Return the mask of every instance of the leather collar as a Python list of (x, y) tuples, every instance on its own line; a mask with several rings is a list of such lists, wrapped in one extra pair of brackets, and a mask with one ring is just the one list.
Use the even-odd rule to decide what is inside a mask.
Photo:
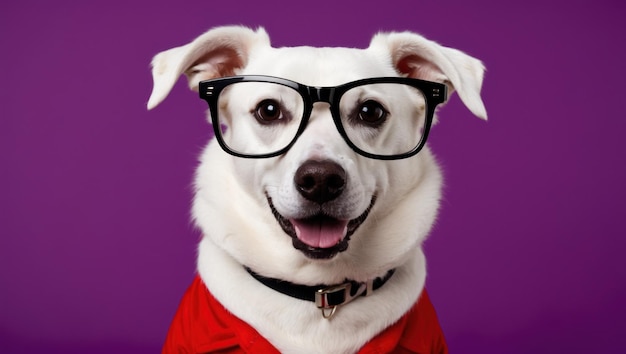
[(283, 294), (302, 300), (314, 302), (318, 308), (322, 310), (323, 317), (328, 319), (332, 317), (339, 306), (346, 304), (361, 296), (368, 296), (375, 290), (381, 287), (391, 278), (396, 269), (391, 269), (382, 277), (375, 278), (365, 282), (359, 282), (351, 280), (346, 280), (343, 284), (327, 285), (323, 284), (312, 286), (297, 284), (278, 279), (265, 277), (258, 274), (246, 267), (247, 272), (258, 281), (270, 288)]

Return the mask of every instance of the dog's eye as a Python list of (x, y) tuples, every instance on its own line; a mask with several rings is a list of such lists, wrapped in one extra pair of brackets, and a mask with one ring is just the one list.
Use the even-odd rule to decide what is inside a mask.
[(357, 114), (359, 121), (360, 121), (368, 125), (376, 127), (382, 124), (386, 120), (388, 113), (385, 109), (381, 104), (373, 100), (369, 100), (364, 102), (358, 107)]
[(270, 123), (282, 119), (283, 117), (281, 110), (280, 105), (277, 101), (271, 99), (267, 99), (260, 102), (257, 106), (254, 113), (258, 121), (262, 123)]

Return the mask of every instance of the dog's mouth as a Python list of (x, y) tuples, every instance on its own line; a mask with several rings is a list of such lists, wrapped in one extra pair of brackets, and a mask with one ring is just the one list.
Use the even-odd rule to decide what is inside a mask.
[(288, 219), (282, 216), (275, 208), (269, 195), (267, 199), (274, 216), (285, 233), (291, 237), (294, 248), (298, 249), (306, 256), (313, 259), (328, 259), (332, 258), (339, 253), (347, 250), (349, 242), (351, 236), (366, 219), (375, 201), (375, 197), (373, 197), (369, 206), (361, 215), (354, 219), (350, 220), (341, 220), (325, 214), (321, 211), (313, 216), (302, 219)]

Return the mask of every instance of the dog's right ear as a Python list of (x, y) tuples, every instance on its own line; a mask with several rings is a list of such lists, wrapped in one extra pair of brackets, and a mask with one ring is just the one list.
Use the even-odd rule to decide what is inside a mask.
[(182, 73), (186, 75), (191, 89), (197, 91), (199, 81), (236, 74), (237, 70), (246, 66), (251, 49), (258, 44), (269, 46), (270, 40), (264, 29), (260, 28), (255, 31), (241, 26), (225, 26), (210, 30), (197, 38), (189, 44), (171, 49), (160, 53), (155, 56), (152, 62), (153, 89), (147, 105), (148, 110), (154, 108), (165, 99)]

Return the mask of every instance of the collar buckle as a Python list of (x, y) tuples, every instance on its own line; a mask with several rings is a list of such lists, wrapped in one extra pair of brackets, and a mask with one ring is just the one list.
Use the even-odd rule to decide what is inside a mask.
[[(320, 289), (315, 292), (315, 303), (318, 308), (321, 309), (323, 317), (326, 319), (330, 319), (335, 314), (337, 307), (348, 303), (365, 293), (368, 289), (368, 283), (359, 283), (347, 282), (345, 283)], [(359, 287), (354, 289), (353, 287)]]

